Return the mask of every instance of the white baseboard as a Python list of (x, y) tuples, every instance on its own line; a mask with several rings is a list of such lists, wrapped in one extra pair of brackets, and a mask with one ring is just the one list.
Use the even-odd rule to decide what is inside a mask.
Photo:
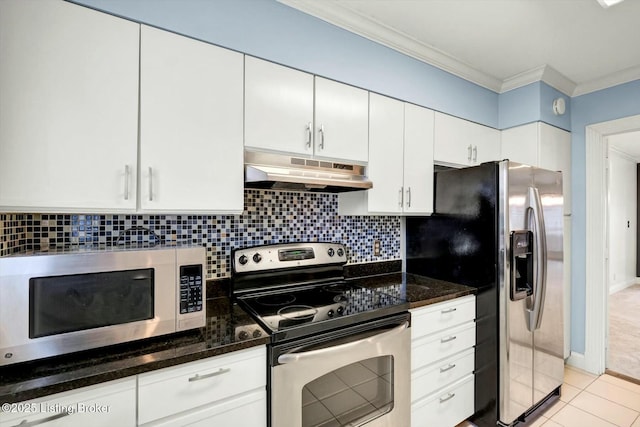
[(633, 279), (626, 282), (621, 282), (614, 284), (613, 283), (610, 287), (609, 292), (610, 295), (615, 293), (632, 286), (638, 283), (638, 278)]
[(584, 354), (573, 352), (571, 352), (570, 356), (565, 360), (566, 364), (573, 367), (580, 369), (585, 370), (586, 363)]

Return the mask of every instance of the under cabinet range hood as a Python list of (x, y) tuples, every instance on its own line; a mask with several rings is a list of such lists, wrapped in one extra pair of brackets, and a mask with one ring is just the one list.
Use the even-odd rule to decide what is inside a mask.
[(372, 188), (372, 183), (365, 175), (365, 167), (361, 165), (342, 163), (304, 158), (272, 153), (245, 151), (245, 188), (255, 188), (302, 191), (329, 192), (337, 193), (342, 192), (364, 190)]

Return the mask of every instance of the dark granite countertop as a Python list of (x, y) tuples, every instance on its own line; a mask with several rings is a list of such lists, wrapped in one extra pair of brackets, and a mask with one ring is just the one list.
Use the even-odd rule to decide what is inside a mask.
[(415, 308), (473, 294), (475, 293), (475, 288), (422, 276), (407, 273), (397, 272), (370, 276), (349, 278), (351, 279), (347, 279), (361, 286), (380, 288), (384, 292), (391, 293), (404, 299), (409, 303), (409, 308)]
[(207, 300), (207, 322), (204, 328), (154, 338), (35, 361), (0, 367), (0, 403), (14, 403), (146, 372), (268, 343), (268, 335), (263, 331), (261, 338), (238, 340), (235, 332), (238, 327), (255, 324), (248, 314), (236, 305), (232, 304), (223, 292), (208, 292), (208, 296), (217, 296)]

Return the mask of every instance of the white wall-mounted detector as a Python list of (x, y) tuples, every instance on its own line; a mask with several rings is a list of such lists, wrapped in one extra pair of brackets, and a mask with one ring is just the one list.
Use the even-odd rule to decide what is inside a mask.
[(553, 101), (552, 108), (555, 115), (562, 115), (565, 113), (566, 109), (566, 104), (564, 98), (560, 97)]

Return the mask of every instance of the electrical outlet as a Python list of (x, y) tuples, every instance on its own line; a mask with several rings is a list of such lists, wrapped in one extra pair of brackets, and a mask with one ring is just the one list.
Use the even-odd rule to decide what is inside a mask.
[(376, 239), (374, 242), (373, 248), (374, 256), (380, 256), (381, 248), (380, 241)]

